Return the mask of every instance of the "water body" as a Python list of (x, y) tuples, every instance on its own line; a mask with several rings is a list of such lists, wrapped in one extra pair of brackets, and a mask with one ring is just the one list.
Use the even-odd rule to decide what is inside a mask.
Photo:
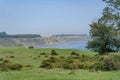
[(38, 48), (55, 48), (68, 49), (74, 49), (83, 50), (87, 50), (86, 45), (87, 47), (87, 41), (82, 41), (80, 42), (72, 42), (59, 44), (54, 45), (40, 46), (35, 47)]

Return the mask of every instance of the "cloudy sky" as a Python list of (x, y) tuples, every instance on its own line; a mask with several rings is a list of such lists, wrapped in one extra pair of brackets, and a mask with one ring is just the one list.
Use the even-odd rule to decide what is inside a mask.
[(57, 34), (88, 34), (89, 32), (89, 24), (93, 21), (97, 20), (101, 15), (102, 11), (105, 6), (105, 4), (101, 1), (103, 0), (0, 0), (0, 32), (6, 32), (9, 34), (40, 34), (44, 36), (52, 35)]

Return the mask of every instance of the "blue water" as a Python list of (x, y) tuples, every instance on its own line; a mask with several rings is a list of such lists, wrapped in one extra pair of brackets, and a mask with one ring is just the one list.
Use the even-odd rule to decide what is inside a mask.
[(87, 41), (82, 41), (80, 42), (72, 42), (59, 44), (53, 45), (41, 46), (37, 46), (37, 48), (55, 48), (68, 49), (74, 49), (83, 50), (87, 50), (86, 45), (87, 47)]

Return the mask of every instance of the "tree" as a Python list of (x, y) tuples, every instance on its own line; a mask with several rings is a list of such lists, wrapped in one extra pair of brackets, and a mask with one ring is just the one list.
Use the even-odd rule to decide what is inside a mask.
[(102, 17), (99, 18), (97, 22), (93, 22), (90, 26), (91, 30), (90, 28), (90, 35), (92, 39), (92, 41), (89, 41), (88, 44), (87, 48), (91, 49), (100, 53), (100, 54), (104, 54), (108, 52), (111, 52), (120, 50), (120, 0), (103, 0), (103, 3), (104, 1), (107, 5), (104, 9), (102, 15), (103, 13)]
[(8, 36), (6, 32), (0, 32), (0, 38), (3, 37), (7, 37)]
[(99, 19), (99, 20), (105, 24), (111, 26), (116, 27), (120, 32), (120, 0), (103, 0), (103, 3), (104, 1), (107, 5), (104, 9), (102, 14), (104, 15)]
[(116, 42), (117, 38), (116, 40), (117, 37), (116, 37), (118, 33), (117, 32), (115, 28), (106, 26), (107, 25), (100, 23), (102, 22), (94, 22), (89, 26), (91, 27), (90, 34), (91, 38), (92, 36), (92, 41), (88, 42), (88, 44), (87, 48), (91, 49), (100, 53), (101, 54), (105, 54), (107, 52), (113, 52), (117, 50)]

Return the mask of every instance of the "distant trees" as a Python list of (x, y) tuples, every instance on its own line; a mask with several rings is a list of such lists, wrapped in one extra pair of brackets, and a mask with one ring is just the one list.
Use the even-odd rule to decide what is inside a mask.
[(9, 35), (9, 37), (14, 38), (31, 38), (42, 37), (40, 35), (34, 34), (20, 34), (16, 35)]
[(5, 32), (1, 32), (0, 35), (0, 37), (7, 37), (7, 33)]
[(60, 34), (56, 35), (51, 35), (54, 37), (60, 37), (73, 36), (78, 36), (87, 37), (87, 34)]
[(13, 35), (9, 35), (5, 32), (1, 32), (0, 34), (0, 38), (30, 38), (41, 37), (41, 35), (35, 34), (21, 34)]
[(120, 0), (102, 0), (107, 4), (107, 8), (106, 6), (103, 11), (103, 15), (100, 19), (99, 18), (97, 22), (93, 22), (90, 26), (91, 30), (90, 28), (90, 35), (92, 39), (92, 41), (88, 42), (88, 44), (87, 48), (95, 51), (99, 52), (99, 54), (104, 54), (108, 52), (118, 51), (120, 48)]

